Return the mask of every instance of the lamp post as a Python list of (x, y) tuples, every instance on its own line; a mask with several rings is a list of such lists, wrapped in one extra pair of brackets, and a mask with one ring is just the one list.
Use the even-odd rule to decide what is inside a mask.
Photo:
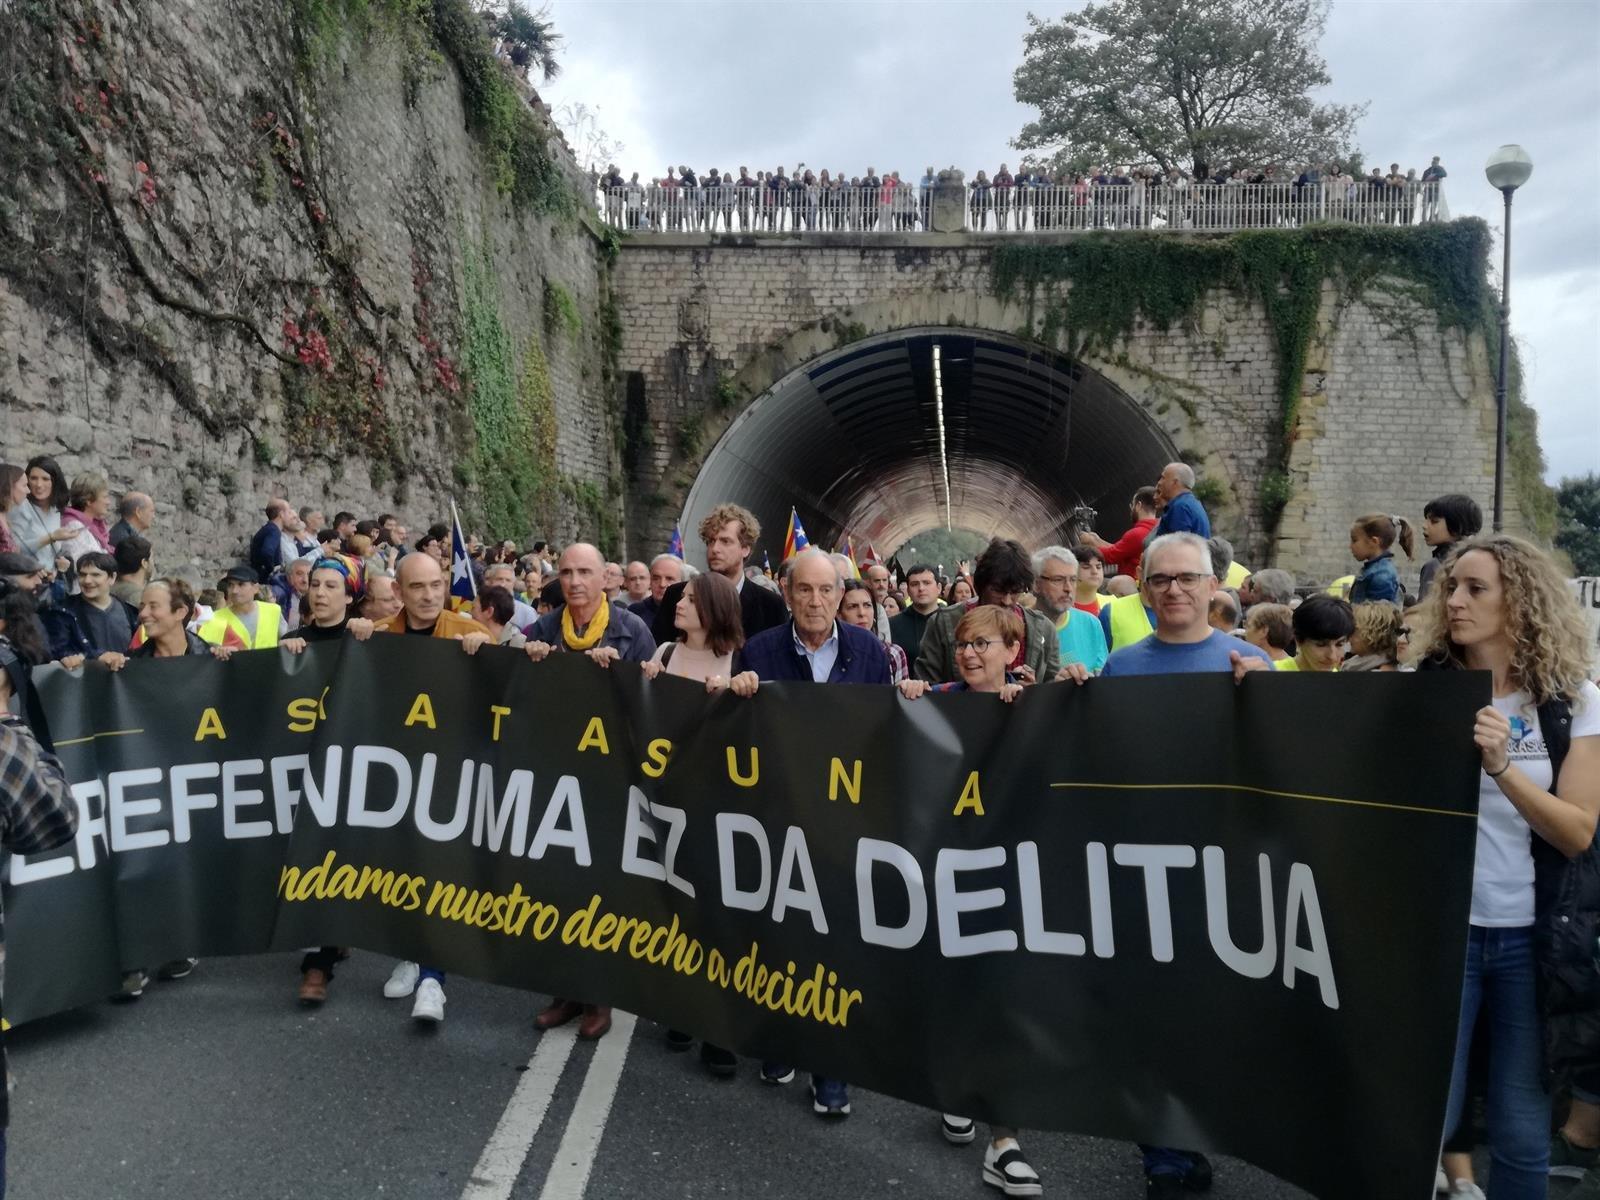
[(1502, 530), (1505, 459), (1507, 431), (1507, 376), (1509, 349), (1511, 216), (1513, 192), (1531, 177), (1533, 165), (1526, 151), (1518, 145), (1506, 144), (1493, 151), (1486, 164), (1485, 173), (1490, 184), (1502, 192), (1504, 200), (1502, 291), (1499, 322), (1500, 338), (1500, 353), (1496, 386), (1497, 419), (1493, 509), (1493, 531), (1498, 532)]

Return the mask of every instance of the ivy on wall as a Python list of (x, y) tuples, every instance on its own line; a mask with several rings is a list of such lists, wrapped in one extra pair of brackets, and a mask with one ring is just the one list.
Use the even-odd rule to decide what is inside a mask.
[(476, 439), (469, 477), (460, 482), (477, 484), (482, 524), (490, 538), (524, 538), (533, 527), (548, 523), (557, 484), (555, 465), (557, 421), (548, 361), (537, 339), (530, 340), (519, 362), (498, 308), (498, 287), (488, 245), (468, 248), (464, 260), (464, 362), (468, 386), (468, 400)]
[[(1226, 235), (1177, 236), (1159, 232), (1091, 235), (1052, 245), (1013, 244), (996, 247), (991, 262), (991, 289), (998, 298), (1023, 302), (1029, 323), (1024, 335), (1078, 356), (1108, 348), (1142, 320), (1158, 328), (1197, 327), (1208, 293), (1227, 290), (1261, 306), (1272, 329), (1282, 436), (1257, 492), (1270, 533), (1289, 498), (1288, 454), (1297, 429), (1304, 372), (1325, 281), (1333, 284), (1343, 298), (1355, 298), (1378, 277), (1396, 276), (1410, 282), (1442, 327), (1472, 331), (1493, 322), (1494, 301), (1485, 276), (1490, 231), (1480, 219), (1407, 227), (1321, 225), (1295, 230), (1255, 230)], [(1540, 506), (1529, 500), (1544, 489), (1531, 410), (1515, 421), (1530, 431), (1518, 439), (1517, 477), (1525, 511), (1535, 518)], [(1491, 354), (1497, 344), (1491, 327)]]

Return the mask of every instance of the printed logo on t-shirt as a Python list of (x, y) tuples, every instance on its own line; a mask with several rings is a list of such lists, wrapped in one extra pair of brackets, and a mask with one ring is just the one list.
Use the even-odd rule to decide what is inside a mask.
[(1509, 758), (1546, 758), (1548, 754), (1544, 739), (1541, 736), (1536, 722), (1530, 722), (1521, 714), (1509, 716), (1511, 734), (1509, 748)]

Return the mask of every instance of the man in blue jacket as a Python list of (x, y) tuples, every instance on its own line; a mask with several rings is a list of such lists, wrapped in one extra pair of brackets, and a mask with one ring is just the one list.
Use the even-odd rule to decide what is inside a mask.
[(1196, 481), (1193, 469), (1185, 463), (1175, 462), (1165, 466), (1156, 486), (1158, 500), (1164, 502), (1165, 508), (1146, 545), (1165, 534), (1184, 532), (1195, 534), (1203, 539), (1211, 538), (1211, 529), (1208, 517), (1203, 507), (1192, 491)]
[(791, 561), (784, 584), (784, 593), (792, 615), (789, 621), (751, 637), (742, 650), (739, 668), (729, 686), (740, 696), (754, 695), (760, 681), (805, 681), (821, 683), (890, 684), (889, 659), (881, 641), (871, 632), (836, 619), (843, 589), (834, 562), (818, 549), (804, 550)]
[[(891, 681), (889, 659), (882, 643), (872, 632), (837, 620), (843, 588), (833, 561), (819, 549), (807, 549), (790, 560), (783, 588), (792, 614), (791, 620), (754, 636), (745, 645), (729, 689), (743, 697), (754, 696), (761, 682), (794, 681), (889, 685)], [(812, 1075), (813, 1112), (822, 1117), (841, 1117), (850, 1115), (848, 1088), (844, 1081)], [(766, 1061), (761, 1068), (763, 1081), (776, 1085), (787, 1084), (796, 1076), (793, 1066)]]

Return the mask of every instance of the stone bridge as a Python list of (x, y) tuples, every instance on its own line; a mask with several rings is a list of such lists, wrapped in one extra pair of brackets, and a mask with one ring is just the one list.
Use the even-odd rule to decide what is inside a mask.
[[(1348, 572), (1348, 524), (1368, 511), (1403, 513), (1419, 521), (1422, 503), (1443, 491), (1464, 491), (1488, 501), (1493, 475), (1493, 374), (1482, 336), (1429, 310), (1427, 291), (1408, 280), (1370, 279), (1358, 290), (1323, 281), (1289, 430), (1278, 368), (1280, 329), (1249, 289), (1220, 286), (1205, 292), (1189, 317), (1164, 326), (1139, 317), (1111, 339), (1059, 337), (1020, 291), (997, 288), (993, 266), (1003, 238), (979, 234), (772, 236), (681, 234), (626, 239), (612, 277), (622, 332), (620, 350), (629, 542), (636, 552), (661, 545), (680, 521), (692, 561), (701, 549), (694, 529), (709, 506), (730, 498), (750, 506), (764, 526), (762, 545), (777, 561), (791, 504), (815, 542), (831, 547), (846, 530), (887, 554), (923, 528), (946, 524), (1017, 537), (1034, 545), (1063, 536), (1083, 508), (1093, 509), (1092, 527), (1110, 537), (1124, 529), (1128, 497), (1173, 458), (1193, 464), (1216, 525), (1253, 568), (1276, 562), (1314, 580)], [(1120, 235), (1174, 239), (1180, 234)]]

